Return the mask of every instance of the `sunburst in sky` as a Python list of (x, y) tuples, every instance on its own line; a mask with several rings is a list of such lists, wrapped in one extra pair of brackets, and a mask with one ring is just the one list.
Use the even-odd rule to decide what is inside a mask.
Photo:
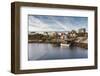
[(86, 31), (88, 31), (88, 17), (83, 17), (69, 16), (57, 16), (43, 15), (30, 15), (29, 14), (28, 19), (29, 32), (44, 31), (67, 31), (76, 30), (76, 31), (81, 28), (86, 28)]

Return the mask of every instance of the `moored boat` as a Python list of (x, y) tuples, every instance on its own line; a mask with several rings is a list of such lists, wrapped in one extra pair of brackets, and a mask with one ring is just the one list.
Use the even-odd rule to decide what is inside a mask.
[(66, 43), (61, 43), (60, 46), (69, 47), (71, 45)]

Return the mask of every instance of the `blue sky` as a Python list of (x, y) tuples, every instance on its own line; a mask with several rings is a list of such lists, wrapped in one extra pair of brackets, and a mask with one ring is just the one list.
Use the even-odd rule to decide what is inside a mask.
[(76, 31), (81, 28), (86, 28), (87, 32), (88, 30), (88, 17), (82, 17), (68, 16), (52, 16), (48, 15), (50, 16), (44, 15), (30, 15), (28, 16), (29, 22), (28, 20), (29, 28), (29, 32), (36, 31), (67, 31), (76, 30)]

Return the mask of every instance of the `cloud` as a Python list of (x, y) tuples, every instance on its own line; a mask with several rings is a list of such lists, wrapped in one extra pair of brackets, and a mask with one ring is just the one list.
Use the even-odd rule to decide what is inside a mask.
[[(34, 27), (46, 29), (49, 28), (47, 24), (43, 23), (42, 21), (38, 19), (33, 16), (30, 16), (29, 19), (29, 27)], [(33, 30), (34, 30), (34, 29), (33, 28)]]
[(29, 29), (30, 33), (32, 31), (65, 31), (78, 30), (80, 28), (86, 28), (87, 30), (88, 18), (86, 17), (77, 17), (63, 16), (48, 16), (36, 15), (32, 16), (33, 15), (29, 16)]

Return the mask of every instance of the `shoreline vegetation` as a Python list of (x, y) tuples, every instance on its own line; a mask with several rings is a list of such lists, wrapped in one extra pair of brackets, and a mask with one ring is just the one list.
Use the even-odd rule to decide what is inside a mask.
[(77, 31), (79, 32), (77, 32), (74, 30), (66, 32), (32, 32), (28, 34), (28, 43), (49, 43), (54, 44), (67, 43), (72, 45), (73, 46), (81, 47), (82, 48), (86, 48), (87, 50), (88, 46), (88, 33), (87, 33), (85, 28), (82, 28)]

